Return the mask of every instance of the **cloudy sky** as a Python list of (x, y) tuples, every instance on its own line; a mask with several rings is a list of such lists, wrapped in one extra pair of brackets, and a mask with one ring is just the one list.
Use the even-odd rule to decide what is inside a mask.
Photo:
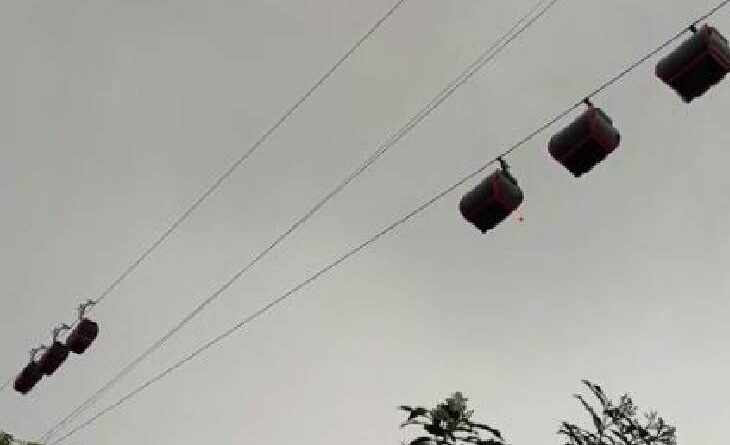
[[(592, 172), (578, 181), (549, 157), (546, 148), (551, 129), (508, 158), (524, 190), (523, 224), (512, 218), (484, 237), (460, 218), (457, 202), (473, 181), (185, 367), (65, 442), (69, 444), (247, 443), (394, 444), (408, 436), (394, 407), (400, 403), (431, 404), (456, 389), (467, 393), (480, 419), (501, 428), (513, 445), (562, 443), (555, 434), (560, 420), (583, 418), (571, 395), (580, 389), (580, 378), (592, 378), (614, 395), (629, 390), (641, 407), (656, 408), (677, 426), (680, 443), (720, 444), (726, 441), (729, 396), (730, 236), (727, 121), (730, 86), (725, 82), (688, 106), (653, 76), (654, 59), (593, 101), (610, 115), (623, 136), (620, 148)], [(4, 0), (0, 4), (0, 204), (3, 210), (0, 222), (0, 373), (3, 381), (23, 367), (29, 347), (45, 341), (53, 324), (73, 319), (76, 303), (101, 292), (395, 2), (391, 0), (36, 1)], [(9, 390), (0, 393), (0, 428), (34, 440), (128, 363), (247, 262), (340, 181), (531, 6), (535, 0), (408, 0), (326, 85), (150, 258), (92, 313), (102, 326), (99, 340), (83, 357), (75, 356), (25, 398)], [(718, 0), (561, 0), (555, 8), (347, 189), (81, 418), (93, 414), (406, 212), (493, 157), (716, 4)], [(710, 21), (730, 35), (730, 9)]]

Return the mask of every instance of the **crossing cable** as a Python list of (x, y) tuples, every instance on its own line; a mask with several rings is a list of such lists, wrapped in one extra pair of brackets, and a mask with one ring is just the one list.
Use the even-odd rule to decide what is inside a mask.
[(210, 296), (199, 304), (196, 308), (156, 342), (124, 368), (114, 377), (62, 420), (44, 434), (41, 441), (47, 441), (55, 432), (92, 405), (115, 384), (130, 372), (217, 298), (292, 233), (321, 209), (324, 205), (338, 194), (351, 182), (371, 165), (383, 154), (398, 142), (427, 116), (447, 99), (461, 86), (505, 49), (510, 43), (530, 27), (554, 6), (560, 0), (540, 0), (526, 13), (518, 19), (512, 27), (499, 38), (473, 62), (442, 90), (401, 128), (377, 148), (371, 156), (284, 232)]
[(583, 98), (545, 122), (535, 130), (524, 137), (497, 156), (441, 191), (434, 196), (381, 230), (371, 237), (324, 267), (277, 298), (242, 320), (224, 332), (205, 343), (194, 351), (122, 397), (64, 435), (48, 445), (54, 445), (63, 441), (87, 427), (109, 412), (119, 407), (149, 387), (173, 372), (232, 334), (245, 325), (261, 316), (275, 306), (287, 299), (319, 278), (412, 218), (441, 200), (456, 189), (483, 172), (491, 165), (520, 148), (582, 105), (585, 101), (594, 97), (613, 85), (655, 55), (670, 45), (696, 26), (700, 22), (705, 20), (727, 5), (730, 0), (725, 0), (697, 19), (688, 27), (683, 29), (653, 50), (649, 52), (615, 76), (606, 81)]
[[(336, 72), (359, 48), (363, 44), (408, 0), (397, 0), (390, 9), (371, 26), (368, 31), (355, 42), (291, 107), (285, 111), (271, 127), (267, 130), (221, 175), (152, 243), (100, 294), (93, 301), (97, 304), (104, 300), (131, 274), (193, 213), (252, 155), (263, 144)], [(0, 393), (7, 387), (12, 380), (12, 376), (8, 381), (0, 387)], [(75, 326), (77, 321), (70, 325)]]
[(350, 58), (355, 51), (379, 29), (381, 25), (395, 13), (407, 0), (398, 0), (363, 36), (359, 38), (339, 60), (326, 71), (318, 81), (311, 87), (242, 155), (212, 184), (208, 187), (202, 195), (153, 243), (95, 300), (97, 303), (103, 300), (164, 241), (171, 235), (177, 227), (181, 224), (208, 198), (279, 128), (329, 79), (340, 66)]

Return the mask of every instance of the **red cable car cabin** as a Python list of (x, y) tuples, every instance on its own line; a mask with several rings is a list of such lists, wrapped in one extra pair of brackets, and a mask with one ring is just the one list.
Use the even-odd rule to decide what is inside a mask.
[(459, 207), (463, 217), (483, 233), (493, 228), (509, 216), (522, 203), (524, 196), (515, 179), (503, 168), (494, 172), (468, 193), (461, 199)]
[(16, 378), (14, 382), (14, 389), (23, 394), (27, 394), (42, 378), (43, 374), (38, 365), (35, 361), (30, 361), (24, 368)]
[(57, 341), (54, 341), (50, 348), (48, 347), (38, 362), (39, 368), (41, 372), (49, 376), (53, 374), (65, 361), (69, 354), (69, 348), (64, 344)]
[(620, 134), (613, 125), (611, 119), (599, 108), (589, 106), (589, 108), (569, 125), (552, 137), (549, 142), (549, 152), (553, 158), (564, 165), (576, 178), (589, 171), (617, 148), (620, 142)]
[(679, 94), (685, 102), (689, 102), (705, 93), (708, 89), (720, 82), (730, 70), (730, 48), (726, 39), (713, 27), (703, 25), (701, 29), (683, 43), (658, 63), (655, 70), (657, 76)]
[(79, 323), (68, 336), (66, 340), (66, 346), (73, 352), (77, 354), (82, 354), (91, 344), (96, 338), (99, 331), (98, 324), (95, 322), (86, 318), (82, 318)]

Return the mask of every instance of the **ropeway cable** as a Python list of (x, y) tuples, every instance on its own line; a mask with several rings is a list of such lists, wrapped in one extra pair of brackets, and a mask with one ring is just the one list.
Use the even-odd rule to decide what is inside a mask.
[(393, 135), (387, 140), (362, 164), (298, 220), (257, 256), (220, 287), (174, 327), (103, 386), (56, 425), (46, 432), (41, 440), (46, 441), (58, 430), (93, 404), (118, 381), (123, 378), (191, 320), (286, 238), (324, 206), (330, 200), (339, 193), (353, 180), (362, 173), (390, 148), (394, 145), (473, 76), (492, 60), (514, 40), (552, 8), (560, 0), (540, 0), (504, 34), (485, 51), (456, 78)]
[[(99, 303), (105, 299), (131, 274), (193, 213), (215, 192), (219, 189), (222, 184), (263, 144), (336, 72), (357, 50), (360, 46), (368, 40), (407, 0), (397, 0), (394, 5), (329, 68), (299, 99), (280, 116), (276, 122), (263, 133), (248, 149), (231, 164), (225, 172), (221, 175), (159, 236), (100, 294), (95, 299), (89, 300), (95, 304)], [(12, 377), (0, 387), (0, 392), (7, 388), (14, 378)], [(73, 327), (76, 323), (68, 323)]]
[[(249, 263), (214, 293), (204, 301), (174, 327), (122, 370), (106, 384), (80, 405), (61, 421), (45, 433), (42, 440), (46, 440), (53, 435), (55, 431), (62, 427), (96, 401), (118, 381), (130, 372), (191, 320), (279, 244), (325, 205), (330, 200), (339, 193), (353, 180), (363, 172), (383, 154), (437, 107), (462, 85), (502, 51), (510, 43), (550, 9), (558, 0), (541, 0), (524, 15), (504, 34), (485, 51), (456, 78), (440, 92), (399, 130), (387, 140), (357, 169), (306, 213)], [(540, 11), (534, 17), (530, 18), (536, 11)]]
[(197, 349), (174, 364), (125, 395), (61, 437), (48, 445), (54, 445), (61, 442), (90, 425), (106, 414), (122, 405), (155, 383), (161, 380), (171, 373), (232, 334), (245, 325), (257, 318), (333, 269), (371, 244), (439, 201), (459, 187), (483, 172), (501, 158), (524, 146), (528, 142), (582, 105), (585, 101), (599, 94), (614, 84), (662, 50), (674, 42), (700, 22), (706, 19), (727, 5), (730, 0), (725, 0), (717, 6), (694, 21), (691, 26), (682, 30), (648, 53), (643, 56), (618, 74), (602, 84), (579, 101), (557, 114), (496, 157), (481, 166), (395, 221), (368, 239), (327, 265), (274, 300)]
[(212, 184), (208, 187), (202, 195), (153, 243), (101, 294), (94, 300), (98, 303), (103, 300), (141, 263), (181, 224), (209, 197), (276, 131), (333, 75), (336, 70), (352, 56), (358, 48), (376, 32), (384, 22), (392, 16), (407, 0), (399, 0), (361, 37), (356, 41), (340, 59), (322, 75), (316, 83), (311, 87), (242, 155)]

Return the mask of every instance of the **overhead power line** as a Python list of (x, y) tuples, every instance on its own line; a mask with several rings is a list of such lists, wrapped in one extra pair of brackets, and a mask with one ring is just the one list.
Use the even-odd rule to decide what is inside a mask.
[(122, 370), (43, 435), (42, 441), (48, 440), (58, 430), (71, 421), (93, 404), (114, 385), (128, 374), (189, 322), (275, 248), (337, 195), (351, 182), (368, 168), (383, 154), (392, 147), (474, 75), (499, 54), (516, 38), (531, 26), (560, 0), (539, 0), (529, 11), (519, 18), (511, 28), (502, 35), (483, 52), (453, 80), (392, 135), (375, 150), (372, 155), (285, 231), (211, 295), (200, 303), (197, 307), (140, 355), (126, 366)]
[[(222, 174), (159, 236), (118, 276), (114, 279), (108, 287), (93, 300), (97, 304), (104, 300), (158, 248), (192, 214), (215, 192), (219, 189), (222, 184), (262, 145), (339, 69), (358, 49), (365, 42), (408, 0), (397, 0), (393, 6), (331, 66), (300, 98), (279, 117), (271, 127), (267, 130), (239, 157), (230, 165), (226, 171)], [(0, 393), (13, 381), (12, 377), (0, 387)], [(77, 323), (69, 323), (73, 327)]]
[(730, 0), (725, 0), (709, 11), (696, 19), (691, 26), (683, 29), (660, 45), (596, 88), (583, 98), (548, 120), (497, 156), (482, 165), (393, 222), (362, 243), (345, 253), (255, 312), (204, 344), (194, 351), (122, 397), (50, 444), (57, 444), (86, 428), (106, 414), (119, 407), (152, 385), (156, 383), (249, 323), (301, 290), (390, 232), (439, 201), (459, 187), (483, 172), (501, 158), (524, 146), (528, 142), (582, 105), (586, 99), (590, 99), (604, 91), (678, 39), (700, 22), (705, 20), (727, 5)]
[(209, 304), (216, 299), (266, 255), (347, 186), (353, 180), (362, 173), (390, 148), (399, 141), (461, 86), (506, 48), (511, 42), (538, 20), (560, 0), (541, 0), (524, 15), (505, 33), (464, 70), (403, 126), (379, 147), (365, 162), (319, 202), (250, 262), (219, 288), (186, 317), (97, 391), (60, 422), (43, 435), (45, 441), (59, 429), (93, 404), (117, 382), (131, 371), (197, 315)]

